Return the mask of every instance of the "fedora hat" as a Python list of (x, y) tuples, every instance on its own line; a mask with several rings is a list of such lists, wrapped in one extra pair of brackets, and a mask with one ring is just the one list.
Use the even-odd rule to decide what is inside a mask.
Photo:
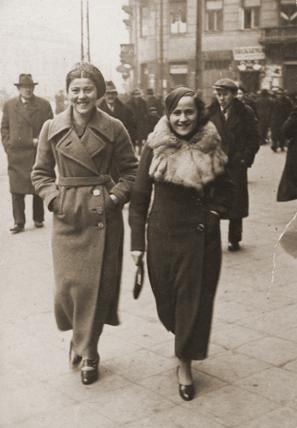
[(113, 82), (111, 81), (106, 81), (106, 92), (113, 93), (117, 93), (117, 90)]
[(38, 85), (38, 83), (33, 81), (32, 75), (30, 74), (25, 74), (23, 73), (19, 75), (19, 81), (18, 83), (14, 83), (14, 85), (18, 87), (23, 86), (33, 86)]

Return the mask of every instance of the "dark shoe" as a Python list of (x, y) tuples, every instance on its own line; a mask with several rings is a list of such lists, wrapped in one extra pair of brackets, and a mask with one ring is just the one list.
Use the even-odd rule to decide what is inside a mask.
[[(191, 401), (194, 397), (195, 393), (195, 389), (193, 384), (188, 385), (184, 385), (179, 383), (179, 393), (182, 399), (186, 401)], [(177, 376), (178, 378), (179, 365), (177, 368)]]
[(94, 383), (97, 379), (98, 381), (98, 372), (99, 356), (96, 360), (84, 358), (82, 361), (81, 372), (81, 380), (84, 385), (88, 385)]
[(77, 368), (82, 360), (82, 358), (80, 355), (76, 354), (75, 350), (73, 348), (73, 344), (71, 340), (70, 344), (69, 353), (69, 363), (71, 368), (73, 369)]
[(229, 243), (228, 246), (228, 251), (233, 252), (239, 251), (240, 250), (240, 246), (238, 242), (234, 242), (236, 243)]
[(24, 231), (24, 226), (19, 224), (15, 224), (11, 229), (10, 227), (10, 232), (11, 230), (12, 234), (16, 234)]
[(271, 150), (275, 152), (276, 153), (277, 152), (277, 148), (273, 146), (271, 146)]
[(34, 223), (36, 228), (40, 228), (44, 227), (44, 226), (43, 222), (41, 222), (35, 221)]

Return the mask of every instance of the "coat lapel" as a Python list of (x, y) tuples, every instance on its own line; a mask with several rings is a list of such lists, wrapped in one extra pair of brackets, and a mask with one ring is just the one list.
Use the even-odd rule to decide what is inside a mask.
[(69, 131), (56, 146), (57, 151), (64, 156), (70, 159), (84, 167), (96, 175), (99, 175), (95, 164), (86, 147), (83, 143), (78, 137), (76, 133), (72, 128)]
[(15, 106), (16, 113), (19, 115), (28, 122), (29, 125), (32, 126), (32, 124), (29, 113), (24, 106), (20, 100), (19, 98)]

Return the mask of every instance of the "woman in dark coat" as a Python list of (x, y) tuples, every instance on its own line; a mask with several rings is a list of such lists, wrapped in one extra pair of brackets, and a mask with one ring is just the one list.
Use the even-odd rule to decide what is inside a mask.
[(277, 195), (277, 201), (281, 202), (294, 200), (297, 199), (297, 107), (295, 107), (291, 113), (289, 117), (285, 122), (281, 130), (283, 135), (288, 141), (288, 148), (284, 170), (279, 184)]
[[(221, 265), (220, 216), (225, 213), (232, 183), (224, 176), (224, 168), (227, 158), (220, 146), (220, 138), (214, 125), (205, 119), (203, 103), (195, 95), (191, 89), (182, 87), (171, 92), (166, 99), (166, 116), (160, 119), (144, 148), (131, 198), (129, 220), (132, 232), (131, 242), (132, 256), (137, 265), (145, 250), (145, 229), (147, 223), (147, 258), (149, 278), (155, 298), (159, 317), (164, 326), (175, 335), (175, 353), (179, 361), (178, 373), (179, 391), (183, 399), (190, 400), (195, 396), (191, 372), (191, 361), (206, 359), (211, 325), (213, 305)], [(153, 191), (154, 195), (149, 215), (148, 214)]]
[[(70, 107), (50, 121), (46, 122), (41, 132), (36, 161), (32, 175), (32, 180), (36, 190), (54, 214), (52, 244), (56, 288), (55, 297), (55, 314), (59, 330), (74, 330), (70, 348), (70, 362), (75, 368), (81, 362), (81, 377), (84, 384), (92, 383), (97, 379), (99, 358), (97, 346), (104, 324), (118, 325), (117, 309), (121, 274), (123, 235), (123, 225), (121, 209), (130, 198), (130, 190), (136, 174), (137, 162), (128, 134), (122, 123), (96, 108), (97, 99), (103, 95), (105, 90), (104, 80), (99, 70), (90, 64), (80, 63), (66, 75), (66, 86)], [(119, 178), (116, 184), (110, 176), (113, 164), (117, 169)], [(59, 176), (56, 182), (55, 166)]]

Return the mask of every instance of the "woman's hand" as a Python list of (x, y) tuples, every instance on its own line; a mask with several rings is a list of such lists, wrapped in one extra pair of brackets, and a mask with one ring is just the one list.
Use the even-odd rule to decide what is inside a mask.
[(131, 251), (131, 255), (134, 262), (137, 267), (139, 263), (143, 258), (144, 254), (144, 252), (142, 251), (135, 250), (136, 251)]

